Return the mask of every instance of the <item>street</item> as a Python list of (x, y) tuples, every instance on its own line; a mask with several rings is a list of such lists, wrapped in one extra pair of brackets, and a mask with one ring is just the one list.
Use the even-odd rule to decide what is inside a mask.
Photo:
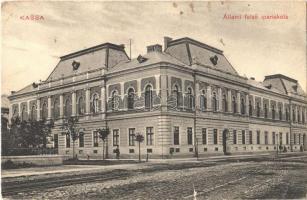
[[(196, 190), (196, 199), (303, 199), (307, 197), (307, 154), (295, 154), (277, 157), (271, 156), (260, 158), (220, 159), (181, 161), (166, 162), (162, 163), (156, 162), (152, 162), (139, 164), (140, 168), (115, 170), (108, 172), (108, 175), (112, 177), (102, 181), (96, 180), (76, 184), (57, 187), (33, 189), (32, 191), (21, 192), (4, 196), (5, 199), (161, 199), (194, 199), (194, 190)], [(82, 174), (82, 178), (88, 175)], [(99, 172), (95, 172), (98, 176)]]

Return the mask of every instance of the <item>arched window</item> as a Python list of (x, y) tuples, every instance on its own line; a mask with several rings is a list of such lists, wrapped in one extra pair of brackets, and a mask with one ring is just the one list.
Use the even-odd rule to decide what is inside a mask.
[(179, 90), (177, 85), (175, 85), (174, 88), (173, 93), (176, 99), (176, 107), (179, 107), (179, 101), (180, 95), (179, 97), (180, 93), (179, 95)]
[(267, 104), (264, 104), (264, 117), (267, 118), (268, 117), (268, 113)]
[(192, 109), (193, 107), (193, 102), (192, 89), (190, 88), (188, 88), (188, 109)]
[(111, 104), (112, 110), (114, 110), (118, 109), (117, 96), (117, 92), (118, 91), (114, 90), (111, 95), (113, 96), (111, 96), (112, 100), (111, 98)]
[(31, 120), (36, 120), (36, 107), (34, 104), (31, 109), (30, 116)]
[(282, 108), (283, 107), (279, 106), (279, 120), (282, 120)]
[(286, 109), (286, 114), (285, 112), (286, 116), (286, 121), (289, 121), (289, 111), (287, 107)]
[(66, 100), (64, 106), (64, 117), (70, 117), (71, 115), (71, 103), (69, 98), (67, 99)]
[(302, 121), (301, 120), (301, 113), (299, 108), (298, 110), (298, 122)]
[(275, 105), (272, 105), (272, 118), (274, 121), (275, 117)]
[(26, 106), (25, 105), (22, 107), (21, 116), (21, 121), (23, 121), (27, 120), (27, 118), (26, 114), (27, 114)]
[(236, 113), (237, 112), (237, 108), (236, 99), (234, 95), (232, 98), (232, 109), (233, 113)]
[(217, 99), (216, 94), (214, 91), (213, 94), (212, 101), (213, 111), (217, 111), (218, 110)]
[(53, 105), (53, 119), (57, 119), (59, 116), (59, 103), (58, 99), (55, 99)]
[(260, 117), (260, 103), (258, 102), (257, 101), (256, 106), (257, 117)]
[(48, 111), (47, 104), (45, 101), (42, 106), (42, 119), (45, 120), (46, 120), (48, 116)]
[(292, 110), (293, 116), (293, 120), (291, 121), (295, 122), (296, 120), (295, 110), (294, 109)]
[(132, 88), (131, 87), (128, 91), (128, 109), (134, 109), (134, 89)]
[(227, 112), (228, 108), (227, 103), (227, 98), (225, 94), (224, 93), (222, 101), (223, 103), (223, 111), (226, 112)]
[(78, 100), (78, 107), (77, 112), (78, 110), (78, 115), (83, 115), (85, 113), (85, 109), (84, 106), (85, 108), (84, 102), (84, 98), (81, 96)]
[(241, 109), (240, 107), (241, 111), (241, 114), (244, 115), (245, 113), (245, 102), (243, 98), (241, 100), (241, 107), (240, 105)]
[(98, 94), (94, 94), (92, 97), (92, 111), (94, 114), (99, 112), (99, 98)]
[(253, 101), (249, 100), (249, 116), (252, 116), (253, 112), (253, 109), (252, 102)]
[(302, 116), (302, 122), (304, 125), (305, 121), (305, 111), (303, 111)]
[(145, 108), (147, 109), (151, 109), (152, 107), (152, 89), (151, 85), (147, 85), (145, 89)]
[(203, 110), (207, 109), (207, 100), (206, 95), (204, 89), (202, 92), (201, 98), (200, 96), (201, 100), (201, 109)]

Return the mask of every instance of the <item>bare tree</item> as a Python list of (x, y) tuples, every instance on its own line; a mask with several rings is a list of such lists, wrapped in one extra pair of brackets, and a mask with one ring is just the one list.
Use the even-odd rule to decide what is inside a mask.
[(140, 143), (144, 141), (144, 137), (141, 133), (137, 133), (135, 137), (135, 138), (138, 143), (139, 149), (139, 162), (141, 162), (141, 154), (140, 147)]
[(105, 146), (105, 142), (110, 132), (109, 133), (109, 128), (107, 127), (105, 128), (97, 129), (96, 131), (98, 132), (99, 136), (99, 137), (103, 142), (103, 161), (105, 158), (105, 150), (104, 152)]

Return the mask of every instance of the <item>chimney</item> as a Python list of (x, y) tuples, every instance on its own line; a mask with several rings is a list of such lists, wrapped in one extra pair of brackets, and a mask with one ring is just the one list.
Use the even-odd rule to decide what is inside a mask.
[(119, 46), (124, 49), (125, 49), (125, 44), (120, 44)]
[(162, 46), (160, 44), (157, 44), (153, 45), (147, 46), (147, 53), (154, 52), (162, 52)]
[(171, 40), (172, 42), (172, 38), (168, 37), (164, 37), (164, 52), (168, 47), (168, 45)]
[(254, 77), (250, 77), (251, 80), (255, 80), (255, 78)]

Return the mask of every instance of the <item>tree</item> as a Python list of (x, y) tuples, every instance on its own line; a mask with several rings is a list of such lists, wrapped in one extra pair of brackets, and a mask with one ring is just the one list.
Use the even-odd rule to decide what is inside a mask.
[(104, 151), (105, 147), (105, 141), (107, 138), (110, 132), (109, 133), (109, 128), (107, 127), (105, 128), (97, 129), (98, 135), (99, 133), (99, 137), (103, 142), (103, 160), (105, 159), (105, 155)]
[(80, 128), (77, 127), (78, 118), (76, 117), (71, 117), (63, 121), (62, 130), (63, 130), (62, 134), (67, 136), (71, 138), (73, 142), (73, 159), (75, 159), (75, 141), (79, 139), (81, 135), (85, 134), (84, 133), (84, 129)]
[(141, 162), (141, 154), (140, 147), (140, 143), (144, 141), (144, 137), (141, 133), (137, 133), (135, 137), (135, 138), (138, 143), (139, 149), (139, 162)]

